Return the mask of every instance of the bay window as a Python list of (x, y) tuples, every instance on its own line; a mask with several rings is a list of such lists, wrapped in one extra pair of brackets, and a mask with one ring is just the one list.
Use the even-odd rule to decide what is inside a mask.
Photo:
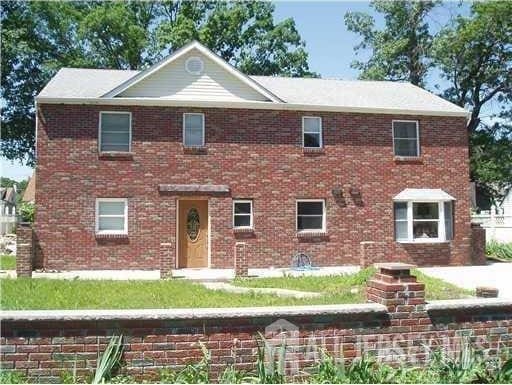
[(395, 201), (394, 205), (395, 239), (400, 242), (441, 242), (453, 239), (453, 201)]

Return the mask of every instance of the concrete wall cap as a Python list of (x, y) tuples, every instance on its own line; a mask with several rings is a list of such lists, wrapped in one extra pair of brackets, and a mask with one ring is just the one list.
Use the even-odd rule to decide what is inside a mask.
[(387, 309), (384, 305), (369, 303), (365, 304), (296, 306), (268, 307), (217, 308), (166, 309), (86, 310), (38, 310), (4, 311), (0, 314), (0, 320), (5, 321), (90, 321), (113, 320), (168, 320), (207, 319), (224, 318), (229, 319), (236, 318), (279, 317), (329, 315), (361, 315), (386, 313)]
[(512, 299), (490, 298), (472, 298), (470, 299), (444, 300), (432, 301), (426, 304), (426, 310), (429, 311), (457, 310), (478, 309), (482, 309), (496, 307), (512, 307)]

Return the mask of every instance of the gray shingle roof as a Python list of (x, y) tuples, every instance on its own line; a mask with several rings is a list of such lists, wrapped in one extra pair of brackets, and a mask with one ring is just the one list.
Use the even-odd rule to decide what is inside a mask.
[[(287, 103), (293, 104), (362, 109), (389, 109), (464, 114), (465, 110), (429, 92), (405, 82), (376, 81), (353, 81), (326, 79), (296, 78), (257, 76), (251, 76), (252, 79)], [(44, 98), (99, 98), (132, 77), (140, 71), (62, 68), (43, 89), (38, 96)]]

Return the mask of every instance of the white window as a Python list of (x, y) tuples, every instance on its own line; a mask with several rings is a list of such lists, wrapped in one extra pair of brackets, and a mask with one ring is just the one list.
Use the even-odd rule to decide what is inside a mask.
[(127, 221), (128, 215), (128, 203), (126, 198), (100, 198), (96, 200), (96, 233), (101, 234), (128, 234), (128, 225)]
[(131, 112), (100, 112), (99, 121), (99, 148), (100, 152), (131, 152)]
[(302, 232), (314, 231), (315, 232), (325, 232), (326, 226), (325, 201), (316, 199), (312, 200), (297, 200), (296, 205), (296, 225), (297, 231)]
[(251, 200), (235, 200), (233, 203), (233, 228), (253, 228), (253, 209)]
[(303, 142), (303, 147), (308, 148), (318, 148), (322, 147), (322, 121), (320, 117), (303, 117), (302, 120)]
[(453, 239), (453, 201), (448, 201), (432, 202), (404, 201), (404, 202), (394, 202), (395, 239), (400, 242), (433, 242), (444, 241)]
[(394, 120), (392, 123), (394, 155), (402, 157), (417, 157), (420, 155), (419, 132), (419, 128), (418, 121), (414, 121)]
[(184, 146), (189, 147), (200, 147), (205, 145), (205, 137), (204, 118), (204, 114), (200, 113), (185, 113), (183, 116), (183, 142)]

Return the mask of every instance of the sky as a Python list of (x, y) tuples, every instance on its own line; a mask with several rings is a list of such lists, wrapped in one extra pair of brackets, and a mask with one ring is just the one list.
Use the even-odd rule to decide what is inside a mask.
[[(356, 79), (358, 72), (350, 67), (351, 62), (356, 59), (353, 48), (359, 41), (358, 36), (348, 31), (344, 23), (344, 16), (346, 12), (353, 11), (367, 12), (375, 17), (377, 27), (385, 23), (380, 15), (376, 14), (366, 1), (331, 1), (327, 2), (309, 1), (276, 1), (275, 6), (275, 17), (277, 21), (291, 17), (295, 20), (297, 28), (302, 38), (306, 43), (306, 49), (309, 54), (309, 60), (310, 70), (318, 73), (325, 78)], [(468, 3), (446, 2), (443, 7), (434, 10), (429, 18), (429, 23), (435, 32), (457, 13), (468, 14)], [(24, 180), (32, 174), (32, 169), (22, 165), (18, 162), (12, 162), (0, 157), (0, 175), (6, 177), (17, 180)], [(434, 74), (430, 80), (430, 84), (441, 83), (440, 79)]]

